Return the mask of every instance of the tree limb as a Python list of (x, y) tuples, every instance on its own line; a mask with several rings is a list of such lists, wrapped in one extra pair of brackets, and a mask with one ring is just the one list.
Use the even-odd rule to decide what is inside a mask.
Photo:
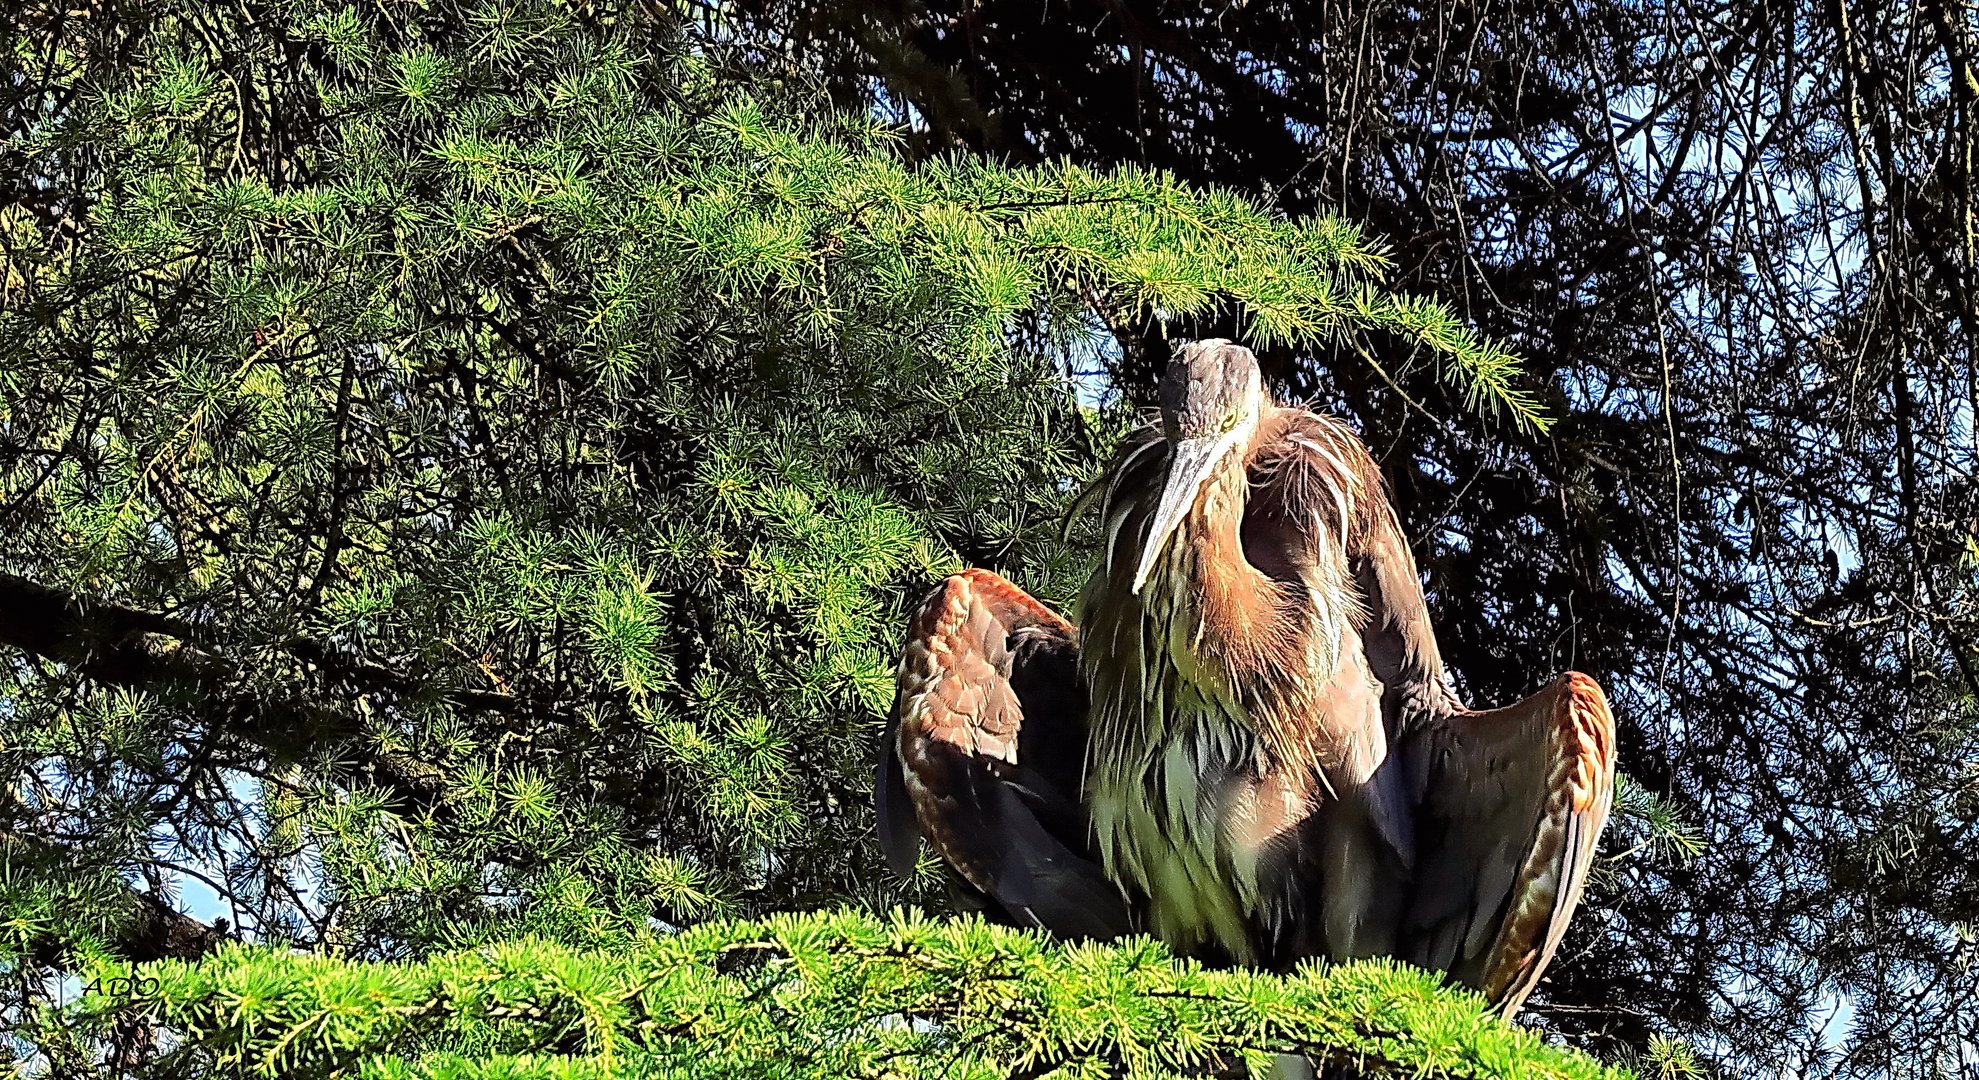
[[(299, 759), (360, 736), (360, 721), (354, 714), (309, 707), (298, 696), (273, 701), (245, 687), (235, 664), (200, 640), (194, 627), (171, 616), (77, 596), (12, 574), (0, 573), (0, 643), (63, 666), (95, 681), (113, 686), (150, 687), (175, 684), (197, 686), (214, 711), (216, 728), (283, 758)], [(368, 779), (390, 789), (415, 807), (431, 806), (443, 793), (441, 770), (408, 754), (380, 752), (366, 755)], [(405, 693), (411, 682), (391, 669), (348, 657), (311, 642), (298, 641), (289, 650), (301, 665), (314, 665), (344, 681), (377, 690)], [(469, 691), (450, 696), (457, 703), (470, 708), (518, 707), (522, 702), (508, 696)]]

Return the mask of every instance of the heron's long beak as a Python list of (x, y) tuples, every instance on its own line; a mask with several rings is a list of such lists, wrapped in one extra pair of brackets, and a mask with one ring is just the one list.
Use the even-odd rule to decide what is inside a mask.
[(1166, 480), (1131, 591), (1138, 595), (1182, 522), (1193, 506), (1200, 490), (1217, 465), (1236, 445), (1238, 433), (1234, 431), (1219, 436), (1180, 440), (1175, 445)]

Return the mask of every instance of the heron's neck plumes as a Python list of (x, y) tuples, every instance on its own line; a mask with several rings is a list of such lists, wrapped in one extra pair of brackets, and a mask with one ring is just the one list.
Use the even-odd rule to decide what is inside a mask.
[(1168, 587), (1191, 599), (1196, 609), (1186, 614), (1195, 622), (1188, 649), (1213, 665), (1233, 688), (1273, 681), (1267, 677), (1287, 651), (1294, 646), (1298, 628), (1286, 611), (1293, 590), (1258, 569), (1247, 559), (1241, 534), (1249, 487), (1243, 461), (1236, 457), (1206, 483), (1203, 496), (1184, 525), (1170, 569), (1178, 579)]

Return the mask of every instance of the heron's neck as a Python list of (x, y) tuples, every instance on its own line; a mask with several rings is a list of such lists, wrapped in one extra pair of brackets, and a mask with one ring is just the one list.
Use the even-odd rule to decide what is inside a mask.
[(1191, 640), (1185, 643), (1170, 638), (1171, 648), (1187, 648), (1187, 655), (1177, 657), (1177, 668), (1210, 682), (1239, 707), (1257, 740), (1258, 768), (1268, 771), (1289, 762), (1312, 761), (1324, 748), (1314, 744), (1317, 726), (1301, 721), (1324, 712), (1318, 698), (1337, 659), (1338, 631), (1299, 586), (1262, 573), (1247, 557), (1241, 532), (1249, 489), (1245, 467), (1240, 463), (1210, 480), (1192, 530), (1190, 551), (1180, 567), (1182, 594), (1193, 599)]
[(1190, 646), (1199, 656), (1212, 662), (1234, 687), (1262, 684), (1272, 672), (1274, 661), (1293, 646), (1296, 629), (1286, 612), (1287, 589), (1254, 567), (1245, 556), (1241, 533), (1248, 487), (1243, 462), (1237, 461), (1209, 480), (1191, 524), (1189, 549), (1181, 567), (1185, 595), (1194, 598), (1196, 626)]
[[(1316, 538), (1317, 557), (1302, 544), (1315, 538), (1303, 533), (1300, 550), (1269, 553), (1274, 541), (1261, 537), (1259, 551), (1247, 551), (1243, 532), (1252, 493), (1247, 468), (1240, 462), (1210, 480), (1192, 525), (1190, 552), (1179, 568), (1183, 595), (1193, 598), (1195, 624), (1188, 648), (1200, 676), (1215, 677), (1248, 718), (1264, 752), (1277, 763), (1318, 762), (1329, 774), (1342, 771), (1356, 778), (1379, 759), (1371, 742), (1380, 726), (1367, 729), (1356, 693), (1374, 682), (1363, 652), (1345, 647), (1361, 610), (1341, 538)], [(1265, 573), (1254, 559), (1286, 559), (1278, 575)], [(1305, 529), (1321, 527), (1319, 516), (1304, 513)]]

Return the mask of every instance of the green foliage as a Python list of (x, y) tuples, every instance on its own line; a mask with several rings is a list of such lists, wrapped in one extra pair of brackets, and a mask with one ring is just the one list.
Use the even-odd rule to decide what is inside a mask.
[[(210, 938), (180, 895), (197, 884), (265, 948), (169, 969), (153, 1017), (251, 1066), (305, 1074), (355, 1062), (381, 1075), (698, 1070), (712, 1076), (789, 1048), (791, 1076), (845, 1062), (964, 1075), (1045, 1055), (1123, 1056), (1154, 1069), (1193, 1053), (1361, 1036), (1348, 1012), (1365, 1007), (1372, 1045), (1398, 1062), (1500, 1069), (1533, 1047), (1410, 976), (1364, 970), (1280, 983), (1171, 968), (1155, 949), (1050, 951), (1013, 935), (837, 918), (686, 926), (711, 918), (901, 899), (870, 843), (869, 778), (900, 626), (933, 580), (965, 565), (991, 565), (1062, 606), (1082, 581), (1090, 537), (1058, 520), (1131, 417), (1080, 392), (1108, 316), (1228, 312), (1253, 340), (1315, 346), (1386, 334), (1432, 355), (1475, 403), (1543, 427), (1506, 354), (1427, 302), (1381, 288), (1384, 256), (1349, 224), (1297, 218), (1157, 172), (902, 158), (895, 130), (790, 93), (717, 82), (708, 42), (644, 8), (540, 3), (290, 4), (264, 10), (176, 1), (9, 24), (4, 51), (35, 66), (6, 152), (33, 172), (1, 216), (0, 589), (48, 588), (86, 617), (51, 643), (0, 610), (0, 635), (34, 659), (0, 668), (0, 970), (7, 1020), (31, 1016), (65, 965), (193, 952)], [(113, 1052), (50, 1030), (29, 1052), (75, 1067)], [(418, 1066), (392, 1065), (386, 1046), (431, 1050)]]
[(129, 891), (112, 874), (57, 875), (19, 858), (10, 846), (0, 849), (7, 858), (0, 866), (0, 957), (23, 957), (54, 942), (76, 955), (107, 960), (115, 956), (104, 944), (111, 928), (131, 918)]
[(1663, 859), (1682, 860), (1696, 857), (1706, 845), (1701, 830), (1676, 807), (1644, 787), (1632, 777), (1621, 773), (1616, 780), (1612, 825), (1629, 831), (1629, 851), (1645, 850)]
[(1270, 1075), (1275, 1053), (1303, 1053), (1361, 1069), (1363, 1076), (1623, 1080), (1625, 1075), (1487, 1018), (1480, 998), (1441, 988), (1427, 973), (1383, 963), (1307, 969), (1290, 978), (1202, 970), (1143, 940), (1112, 947), (1048, 945), (1038, 937), (976, 922), (930, 922), (898, 912), (889, 920), (846, 914), (780, 916), (756, 922), (710, 922), (615, 953), (586, 953), (532, 939), (431, 957), (416, 964), (363, 963), (259, 948), (233, 947), (202, 962), (98, 967), (89, 977), (106, 981), (137, 975), (136, 993), (83, 997), (68, 1019), (87, 1028), (142, 1016), (186, 1037), (167, 1069), (198, 1064), (209, 1075), (253, 1077), (833, 1077), (1176, 1076), (1241, 1062), (1256, 1076)]
[(1645, 1080), (1701, 1080), (1712, 1075), (1696, 1052), (1686, 1042), (1666, 1036), (1652, 1036), (1640, 1054), (1631, 1055), (1630, 1065)]

